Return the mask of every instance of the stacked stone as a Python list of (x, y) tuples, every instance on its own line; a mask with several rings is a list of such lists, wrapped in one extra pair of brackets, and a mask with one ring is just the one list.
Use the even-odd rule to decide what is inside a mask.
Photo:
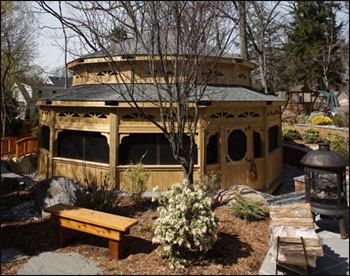
[[(310, 204), (308, 203), (304, 203), (300, 204), (294, 204), (274, 207), (270, 207), (270, 216), (271, 220), (270, 225), (271, 235), (270, 246), (273, 247), (272, 253), (272, 257), (276, 262), (277, 246), (277, 240), (279, 236), (280, 244), (278, 258), (278, 262), (298, 266), (306, 266), (306, 261), (304, 251), (301, 242), (301, 236), (304, 239), (306, 255), (308, 264), (311, 267), (316, 267), (316, 259), (323, 256), (322, 242), (316, 233), (314, 228), (314, 224)], [(295, 243), (301, 243), (299, 244), (293, 244)]]

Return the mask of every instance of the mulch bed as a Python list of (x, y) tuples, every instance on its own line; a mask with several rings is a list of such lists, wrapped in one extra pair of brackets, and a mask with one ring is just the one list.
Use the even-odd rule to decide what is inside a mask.
[[(168, 261), (156, 254), (160, 246), (152, 243), (155, 220), (158, 216), (156, 203), (152, 203), (150, 199), (144, 199), (139, 202), (135, 202), (130, 198), (126, 197), (121, 200), (116, 214), (135, 218), (139, 220), (139, 224), (132, 227), (126, 241), (126, 258), (119, 260), (114, 260), (109, 255), (108, 240), (96, 236), (74, 231), (69, 245), (60, 249), (55, 242), (53, 229), (48, 219), (21, 222), (11, 221), (3, 221), (1, 226), (2, 236), (1, 244), (2, 248), (14, 248), (22, 251), (31, 257), (45, 251), (58, 252), (76, 252), (98, 262), (103, 275), (114, 274), (126, 274), (130, 275), (153, 274), (201, 274), (214, 275), (220, 274), (243, 275), (257, 275), (269, 248), (269, 219), (251, 222), (240, 219), (231, 214), (228, 205), (217, 207), (215, 212), (221, 222), (217, 235), (218, 239), (211, 251), (210, 250), (203, 261), (194, 261), (183, 270), (173, 270), (168, 267)], [(27, 191), (20, 192), (18, 196), (15, 191), (5, 188), (6, 183), (2, 182), (1, 192), (2, 210), (7, 209), (23, 201), (30, 199), (34, 196)], [(1, 275), (15, 275), (28, 258), (1, 265)]]

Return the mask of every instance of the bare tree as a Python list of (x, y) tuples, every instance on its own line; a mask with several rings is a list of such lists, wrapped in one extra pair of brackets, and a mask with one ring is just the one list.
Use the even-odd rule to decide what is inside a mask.
[[(75, 16), (64, 16), (50, 7), (44, 0), (37, 3), (45, 10), (60, 20), (64, 26), (79, 35), (80, 39), (94, 51), (102, 51), (108, 62), (111, 70), (115, 72), (116, 82), (121, 85), (110, 85), (111, 88), (142, 115), (160, 129), (169, 142), (175, 159), (182, 165), (184, 177), (193, 183), (195, 136), (198, 131), (198, 123), (201, 103), (207, 87), (208, 82), (214, 75), (214, 69), (220, 57), (224, 55), (233, 39), (233, 28), (225, 27), (223, 16), (219, 8), (222, 2), (172, 1), (168, 2), (138, 1), (134, 2), (122, 1), (115, 2), (99, 1), (67, 2)], [(148, 73), (155, 91), (153, 95), (142, 89), (136, 73), (137, 55), (141, 53), (147, 58)], [(150, 103), (159, 110), (160, 123), (149, 113), (149, 109), (143, 107), (144, 102)], [(121, 54), (128, 55), (128, 72), (112, 57)], [(187, 134), (189, 138), (189, 147), (187, 148), (184, 142)]]
[[(251, 43), (255, 54), (257, 56), (261, 80), (262, 86), (267, 94), (266, 67), (266, 54), (265, 50), (266, 44), (266, 36), (269, 25), (275, 20), (278, 14), (277, 8), (281, 1), (242, 1), (232, 1), (231, 8), (222, 11), (227, 18), (231, 19), (235, 23), (239, 22), (240, 26), (240, 43), (241, 55), (245, 55), (247, 44), (245, 38), (247, 35)], [(240, 16), (237, 18), (234, 11), (237, 11), (238, 9)]]
[(1, 96), (2, 104), (1, 111), (2, 137), (5, 137), (7, 133), (7, 126), (14, 122), (16, 118), (12, 115), (16, 114), (16, 101), (14, 101), (12, 94), (12, 86), (18, 81), (23, 81), (34, 76), (38, 73), (38, 66), (35, 66), (33, 62), (35, 56), (36, 42), (36, 20), (29, 6), (26, 2), (1, 1)]

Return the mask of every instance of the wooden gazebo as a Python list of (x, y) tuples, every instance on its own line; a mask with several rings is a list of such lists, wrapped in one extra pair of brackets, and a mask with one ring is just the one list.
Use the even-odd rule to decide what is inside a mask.
[[(115, 183), (115, 189), (123, 189), (125, 181), (124, 174), (131, 163), (135, 163), (147, 150), (147, 154), (143, 161), (151, 176), (148, 182), (147, 191), (151, 191), (157, 185), (164, 191), (168, 190), (174, 182), (182, 182), (183, 176), (181, 167), (174, 159), (167, 141), (159, 129), (143, 117), (120, 96), (109, 87), (114, 86), (121, 90), (129, 84), (119, 84), (102, 51), (81, 57), (69, 63), (68, 68), (73, 71), (73, 80), (72, 87), (61, 93), (39, 99), (36, 103), (39, 108), (39, 123), (41, 128), (39, 142), (38, 172), (42, 177), (63, 176), (75, 179), (83, 183), (85, 178), (90, 182), (95, 181), (100, 185), (107, 177)], [(261, 92), (251, 88), (250, 72), (255, 68), (254, 64), (236, 57), (221, 57), (215, 67), (216, 76), (208, 83), (200, 111), (199, 128), (196, 137), (196, 161), (194, 178), (198, 179), (198, 172), (221, 171), (223, 176), (222, 189), (236, 184), (244, 184), (265, 192), (272, 192), (282, 181), (282, 162), (281, 110), (284, 100)], [(144, 68), (148, 56), (141, 52), (125, 57), (125, 53), (116, 51), (112, 56), (123, 69), (128, 59), (134, 59), (138, 90), (145, 92), (150, 95), (156, 91), (151, 79)], [(160, 121), (158, 109), (144, 101), (143, 105), (154, 118)], [(250, 177), (253, 166), (256, 177)]]

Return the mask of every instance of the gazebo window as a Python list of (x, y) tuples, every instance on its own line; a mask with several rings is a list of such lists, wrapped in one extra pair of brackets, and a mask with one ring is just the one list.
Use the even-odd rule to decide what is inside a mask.
[(278, 148), (278, 140), (279, 132), (279, 128), (276, 124), (276, 126), (270, 127), (269, 130), (268, 134), (269, 140), (269, 152), (273, 151), (274, 149)]
[(109, 146), (106, 137), (101, 134), (97, 132), (75, 131), (66, 130), (58, 134), (58, 156), (61, 157), (76, 159), (88, 161), (93, 161), (103, 163), (109, 163)]
[(49, 144), (50, 138), (50, 128), (46, 126), (42, 126), (41, 131), (42, 143), (42, 147), (46, 149), (46, 150), (50, 150), (49, 149), (50, 142)]
[[(140, 161), (143, 156), (142, 163), (148, 165), (179, 165), (179, 163), (174, 159), (171, 147), (168, 141), (163, 134), (152, 134), (131, 134), (128, 136), (123, 138), (121, 143), (119, 147), (119, 164), (122, 165), (134, 164)], [(190, 140), (188, 136), (185, 136), (185, 152), (189, 152)], [(197, 147), (193, 150), (194, 158), (194, 162), (197, 163)]]
[(210, 165), (213, 164), (218, 164), (219, 162), (218, 137), (218, 133), (213, 134), (215, 135), (210, 136), (209, 141), (206, 148), (206, 164)]
[(243, 159), (246, 154), (247, 148), (247, 138), (245, 134), (242, 130), (234, 130), (229, 134), (227, 142), (227, 146), (228, 146), (227, 150), (229, 158), (233, 161), (237, 161)]
[(254, 158), (258, 158), (262, 157), (261, 151), (262, 153), (261, 146), (262, 146), (261, 142), (261, 138), (260, 133), (254, 131), (254, 138), (253, 136), (254, 144)]

